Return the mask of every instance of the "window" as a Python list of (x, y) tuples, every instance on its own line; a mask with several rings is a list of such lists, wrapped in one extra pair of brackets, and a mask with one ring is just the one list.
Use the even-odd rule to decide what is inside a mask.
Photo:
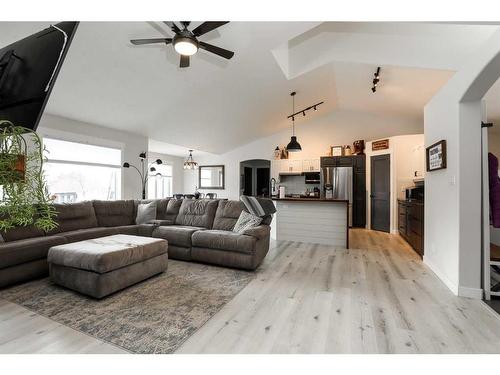
[(106, 200), (121, 199), (121, 150), (117, 149), (47, 138), (44, 138), (43, 142), (49, 152), (47, 162), (43, 165), (50, 195), (54, 197), (56, 203), (76, 202), (95, 199)]
[(156, 165), (155, 163), (154, 168), (157, 170), (154, 172), (149, 172), (148, 189), (148, 199), (160, 199), (172, 196), (172, 171), (173, 169), (171, 165), (166, 164)]

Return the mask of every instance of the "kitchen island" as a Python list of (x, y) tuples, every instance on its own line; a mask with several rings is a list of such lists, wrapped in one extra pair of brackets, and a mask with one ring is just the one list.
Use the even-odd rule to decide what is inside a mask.
[(349, 248), (348, 230), (349, 206), (349, 202), (344, 200), (317, 198), (296, 198), (273, 198), (277, 210), (273, 224), (271, 235), (273, 239), (284, 241), (293, 241), (328, 245), (340, 248)]

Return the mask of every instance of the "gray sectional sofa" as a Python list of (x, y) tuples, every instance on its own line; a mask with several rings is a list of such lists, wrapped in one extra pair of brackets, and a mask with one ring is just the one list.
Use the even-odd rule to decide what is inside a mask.
[(46, 233), (34, 227), (21, 227), (2, 232), (0, 242), (0, 287), (48, 275), (47, 254), (50, 247), (62, 244), (118, 234), (126, 234), (159, 238), (168, 240), (168, 258), (189, 261), (195, 261), (230, 267), (253, 270), (259, 266), (269, 250), (271, 216), (265, 217), (261, 225), (246, 231), (242, 234), (231, 232), (244, 206), (241, 202), (228, 200), (181, 200), (169, 198), (157, 200), (157, 219), (147, 224), (135, 224), (138, 203), (151, 201), (122, 200), (116, 201), (92, 201), (70, 204), (56, 204), (58, 227), (53, 231)]

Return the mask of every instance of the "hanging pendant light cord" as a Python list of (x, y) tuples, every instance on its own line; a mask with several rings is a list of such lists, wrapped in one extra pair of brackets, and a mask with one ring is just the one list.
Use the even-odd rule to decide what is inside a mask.
[[(295, 92), (293, 92), (292, 94), (291, 92), (292, 100), (292, 113), (295, 113)], [(295, 134), (294, 119), (294, 115), (292, 118), (292, 136), (296, 135)]]

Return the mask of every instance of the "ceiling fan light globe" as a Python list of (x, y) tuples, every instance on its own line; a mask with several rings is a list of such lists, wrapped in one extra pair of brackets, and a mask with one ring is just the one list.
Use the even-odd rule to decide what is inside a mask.
[(191, 56), (195, 54), (198, 50), (198, 46), (195, 41), (192, 40), (188, 38), (180, 38), (174, 42), (174, 50), (181, 55), (187, 56)]

